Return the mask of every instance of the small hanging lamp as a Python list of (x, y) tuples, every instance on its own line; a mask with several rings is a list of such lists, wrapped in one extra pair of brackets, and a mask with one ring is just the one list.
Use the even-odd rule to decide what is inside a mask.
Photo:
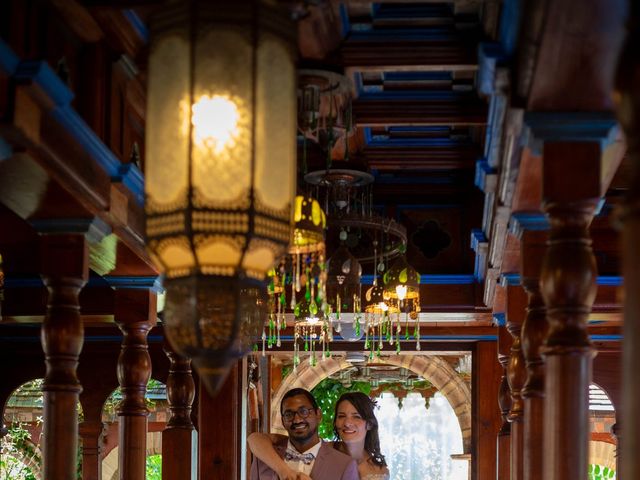
[[(420, 274), (408, 263), (404, 250), (401, 255), (384, 275), (384, 297), (387, 304), (396, 308), (401, 312), (405, 312), (405, 339), (409, 339), (409, 326), (408, 322), (409, 318), (415, 321), (414, 332), (414, 337), (416, 340), (416, 349), (420, 351), (420, 337), (418, 315), (420, 308)], [(399, 315), (398, 318), (396, 332), (396, 340), (399, 341), (399, 336), (401, 329)]]

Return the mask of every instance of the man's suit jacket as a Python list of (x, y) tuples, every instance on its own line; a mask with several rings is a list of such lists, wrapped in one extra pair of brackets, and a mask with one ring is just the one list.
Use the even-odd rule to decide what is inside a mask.
[[(332, 443), (323, 442), (316, 458), (310, 475), (313, 480), (359, 480), (356, 462), (349, 456), (333, 448)], [(250, 480), (278, 480), (277, 474), (263, 462), (254, 456), (251, 468)], [(282, 441), (274, 445), (277, 452), (283, 458), (286, 450), (288, 438), (284, 438)]]

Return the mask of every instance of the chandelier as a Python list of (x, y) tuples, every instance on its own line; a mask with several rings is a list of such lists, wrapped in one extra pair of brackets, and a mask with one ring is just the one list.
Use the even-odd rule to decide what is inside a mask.
[[(404, 248), (401, 255), (383, 276), (385, 286), (383, 292), (383, 296), (387, 305), (396, 312), (395, 330), (396, 336), (396, 345), (398, 345), (402, 328), (400, 314), (404, 312), (405, 320), (405, 340), (409, 340), (410, 336), (409, 317), (414, 321), (414, 328), (413, 335), (416, 341), (416, 350), (421, 350), (418, 315), (420, 311), (420, 275), (407, 261)], [(393, 330), (389, 333), (393, 336)]]
[(281, 346), (280, 332), (286, 327), (285, 310), (289, 307), (294, 316), (294, 368), (301, 362), (299, 354), (301, 343), (305, 352), (310, 352), (312, 365), (316, 363), (316, 346), (319, 341), (322, 348), (322, 357), (330, 355), (329, 343), (332, 339), (332, 330), (326, 304), (326, 277), (324, 233), (326, 226), (326, 217), (318, 202), (311, 197), (300, 195), (295, 198), (294, 219), (295, 223), (293, 239), (288, 252), (277, 269), (273, 269), (269, 274), (270, 282), (268, 290), (270, 310), (268, 325), (268, 334), (263, 328), (262, 341), (263, 356), (266, 347)]
[(296, 128), (294, 59), (296, 48), (290, 16), (273, 2), (254, 0), (247, 2), (192, 0), (168, 3), (152, 20), (149, 66), (145, 177), (148, 246), (159, 268), (164, 272), (167, 293), (164, 322), (166, 336), (177, 353), (191, 358), (201, 380), (212, 395), (221, 386), (231, 365), (246, 352), (267, 316), (265, 275), (286, 250), (291, 236), (291, 206), (295, 193), (295, 132)]

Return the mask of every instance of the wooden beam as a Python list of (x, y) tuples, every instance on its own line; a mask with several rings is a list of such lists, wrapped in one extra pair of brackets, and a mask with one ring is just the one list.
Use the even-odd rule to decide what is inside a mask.
[(365, 99), (361, 98), (353, 102), (353, 114), (358, 126), (376, 126), (399, 125), (432, 126), (450, 125), (451, 126), (486, 125), (488, 108), (485, 103), (477, 99), (471, 99), (464, 101), (457, 99), (442, 100), (438, 99), (398, 99), (394, 100), (370, 98)]

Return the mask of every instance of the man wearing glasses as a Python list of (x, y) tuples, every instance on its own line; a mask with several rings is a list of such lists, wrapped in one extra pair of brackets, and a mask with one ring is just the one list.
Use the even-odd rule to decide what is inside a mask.
[(264, 462), (254, 457), (251, 470), (251, 480), (302, 480), (310, 478), (314, 480), (358, 480), (357, 463), (349, 456), (344, 454), (333, 448), (331, 443), (322, 442), (318, 435), (318, 426), (322, 417), (322, 413), (318, 406), (314, 397), (309, 391), (301, 388), (296, 388), (287, 392), (283, 397), (280, 408), (283, 424), (288, 433), (288, 438), (276, 435), (272, 436), (277, 457), (266, 459), (275, 469), (278, 465), (277, 471), (270, 467)]

